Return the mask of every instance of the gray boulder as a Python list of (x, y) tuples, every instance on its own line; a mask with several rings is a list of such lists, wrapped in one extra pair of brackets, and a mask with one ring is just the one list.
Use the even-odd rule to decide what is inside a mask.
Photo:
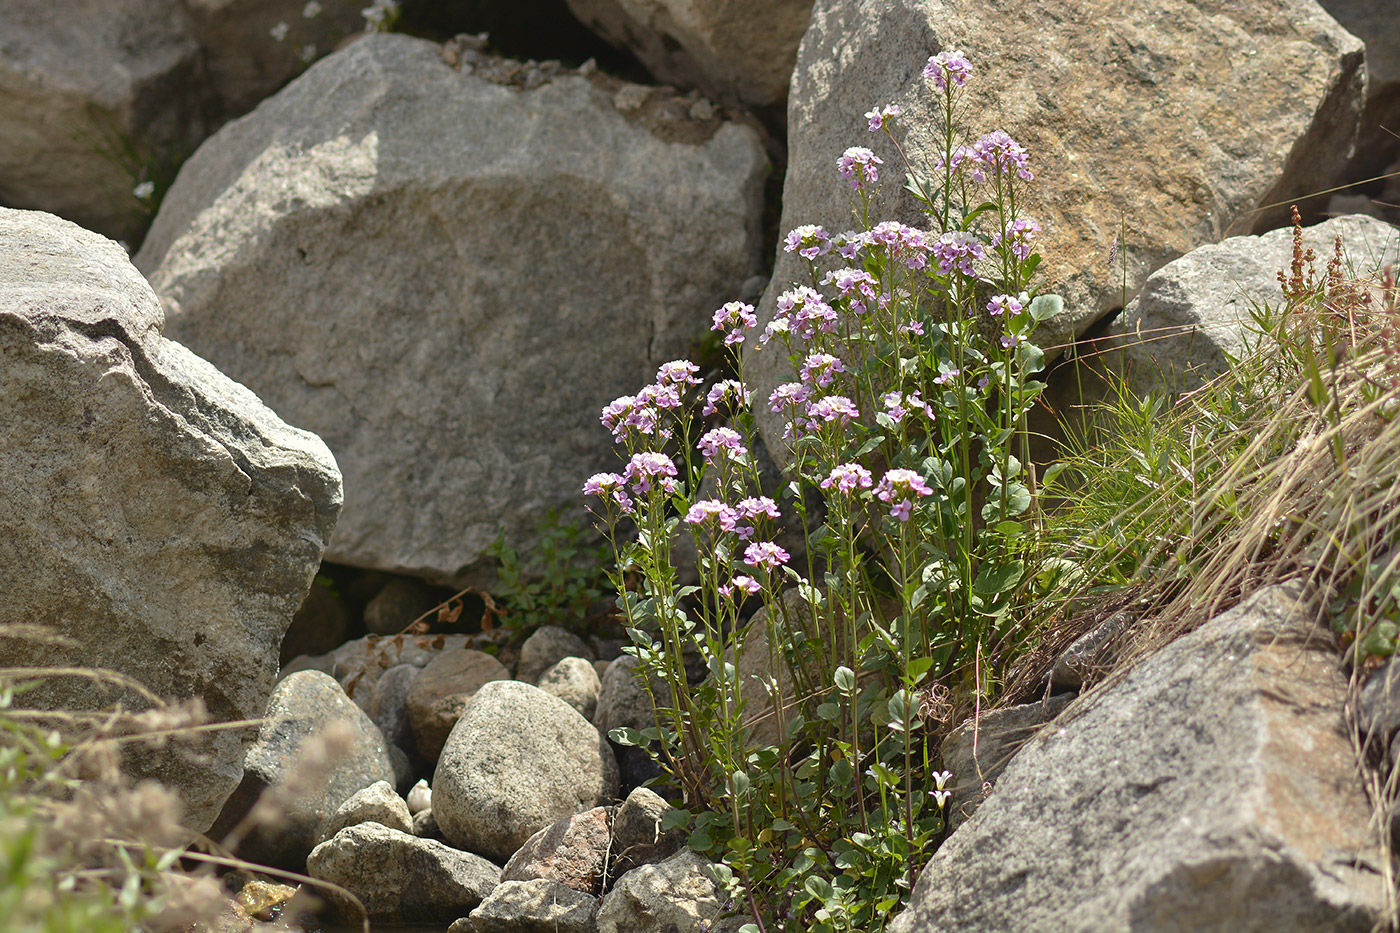
[(763, 106), (782, 103), (786, 97), (798, 47), (810, 19), (812, 0), (752, 0), (740, 5), (713, 0), (567, 0), (571, 12), (608, 41), (633, 53), (661, 81), (683, 88), (698, 88), (720, 100)]
[(477, 692), (488, 682), (510, 680), (509, 671), (495, 658), (483, 652), (466, 648), (456, 648), (443, 651), (427, 665), (413, 682), (406, 699), (407, 711), (418, 749), (429, 762), (436, 762), (449, 733)]
[(722, 905), (717, 887), (709, 872), (710, 861), (688, 849), (658, 863), (643, 865), (623, 875), (599, 904), (596, 919), (598, 933), (702, 933), (711, 928), (721, 912)]
[(1293, 587), (1270, 587), (1144, 660), (1121, 679), (1080, 699), (1018, 752), (976, 814), (943, 844), (922, 872), (908, 910), (891, 925), (892, 933), (932, 930), (1095, 930), (1368, 931), (1381, 915), (1383, 896), (1372, 814), (1341, 719), (1346, 687), (1331, 638), (1313, 622), (1314, 610)]
[(519, 658), (516, 668), (516, 679), (536, 685), (543, 672), (565, 657), (577, 657), (592, 660), (594, 652), (584, 640), (561, 626), (545, 625), (533, 632), (521, 645)]
[(940, 750), (943, 768), (953, 775), (948, 786), (952, 793), (943, 810), (949, 833), (953, 832), (967, 820), (990, 794), (995, 783), (1021, 746), (1033, 736), (1037, 730), (1055, 718), (1074, 697), (1070, 694), (1062, 694), (1043, 701), (992, 710), (955, 728), (942, 743)]
[[(117, 244), (50, 215), (0, 208), (0, 619), (44, 623), (81, 646), (72, 650), (11, 639), (0, 641), (0, 666), (99, 666), (127, 674), (158, 695), (177, 700), (200, 698), (216, 722), (260, 718), (272, 689), (279, 642), (311, 584), (340, 507), (340, 477), (330, 453), (315, 436), (286, 425), (256, 397), (162, 334), (163, 315), (154, 294)], [(201, 762), (169, 749), (142, 759), (139, 772), (158, 777), (180, 792), (190, 827), (206, 831), (241, 778), (244, 750), (253, 733), (222, 730), (208, 736)], [(26, 702), (81, 710), (119, 701), (134, 709), (145, 705), (140, 697), (68, 678), (52, 682)]]
[(446, 65), (437, 45), (400, 35), (373, 35), (321, 61), (247, 117), (227, 125), (186, 163), (137, 259), (167, 303), (172, 330), (287, 414), (322, 434), (346, 473), (349, 498), (328, 559), (433, 579), (483, 582), (492, 573), (482, 554), (503, 530), (509, 545), (526, 552), (536, 538), (535, 516), (551, 507), (577, 508), (582, 478), (616, 464), (612, 440), (597, 422), (601, 407), (652, 378), (660, 364), (685, 354), (733, 287), (757, 270), (764, 154), (755, 130), (731, 123), (653, 117), (649, 108), (620, 112), (614, 101), (625, 87), (595, 71), (542, 73), (531, 89), (518, 88), (497, 60)]
[[(346, 828), (314, 849), (307, 860), (307, 874), (316, 879), (334, 883), (355, 894), (371, 917), (412, 922), (449, 922), (466, 915), (488, 897), (498, 883), (499, 867), (478, 856), (457, 850), (435, 840), (421, 838), (374, 823), (363, 823)], [(351, 906), (339, 904), (342, 911), (352, 917), (357, 916)]]
[[(834, 233), (851, 227), (850, 186), (836, 173), (836, 160), (850, 146), (868, 146), (883, 159), (885, 203), (873, 216), (929, 227), (916, 202), (900, 190), (905, 170), (888, 140), (868, 132), (862, 114), (876, 106), (898, 104), (908, 125), (902, 145), (917, 166), (931, 166), (939, 137), (934, 115), (940, 96), (920, 71), (932, 53), (962, 49), (975, 66), (962, 98), (971, 139), (1000, 128), (1027, 148), (1035, 181), (1027, 186), (1020, 206), (1044, 227), (1037, 245), (1046, 258), (1039, 285), (1064, 297), (1067, 309), (1038, 336), (1043, 347), (1066, 342), (1123, 301), (1121, 277), (1108, 261), (1114, 237), (1126, 223), (1127, 291), (1131, 298), (1150, 272), (1196, 247), (1234, 233), (1253, 233), (1286, 223), (1288, 199), (1329, 188), (1343, 180), (1364, 94), (1363, 46), (1311, 0), (1208, 7), (1177, 1), (1166, 15), (1160, 6), (1085, 0), (1019, 8), (1017, 29), (1035, 42), (1007, 42), (1005, 9), (970, 0), (818, 0), (798, 54), (788, 106), (789, 150), (780, 233), (804, 224), (823, 224)], [(745, 375), (762, 399), (791, 375), (779, 352), (753, 352), (754, 340), (746, 344)], [(771, 319), (778, 296), (809, 275), (799, 256), (779, 249), (773, 277), (758, 309), (760, 325)], [(788, 460), (781, 418), (758, 405), (759, 428), (775, 459)]]
[[(393, 787), (395, 776), (386, 745), (377, 727), (344, 693), (334, 679), (317, 671), (302, 671), (285, 678), (274, 688), (258, 737), (245, 758), (243, 779), (220, 815), (212, 833), (218, 839), (241, 822), (263, 793), (283, 788), (282, 813), (273, 821), (259, 823), (238, 848), (239, 855), (251, 861), (297, 870), (320, 839), (324, 825), (339, 808), (357, 792), (381, 781)], [(348, 753), (330, 762), (313, 762), (314, 736), (322, 735), (333, 722), (349, 732), (351, 739)], [(308, 781), (308, 767), (317, 775)]]
[(508, 858), (535, 833), (558, 820), (614, 800), (618, 790), (618, 769), (610, 746), (597, 730), (569, 705), (533, 686), (514, 681), (495, 681), (482, 686), (453, 729), (442, 752), (432, 782), (432, 810), (446, 838), (459, 847), (501, 859)]
[[(1123, 346), (1122, 361), (1130, 389), (1139, 395), (1155, 392), (1175, 393), (1189, 391), (1227, 371), (1227, 356), (1244, 356), (1247, 341), (1259, 339), (1250, 332), (1252, 308), (1267, 303), (1277, 309), (1284, 303), (1277, 274), (1289, 271), (1292, 260), (1292, 230), (1285, 227), (1259, 236), (1234, 237), (1198, 248), (1153, 273), (1121, 317), (1110, 326), (1109, 343)], [(1321, 278), (1334, 252), (1334, 240), (1340, 235), (1352, 270), (1361, 276), (1400, 258), (1400, 231), (1381, 220), (1360, 214), (1335, 218), (1303, 230), (1303, 246), (1316, 254), (1315, 271)]]
[(413, 686), (423, 669), (410, 664), (399, 664), (386, 670), (375, 682), (371, 691), (368, 712), (388, 743), (406, 750), (415, 748), (415, 743), (408, 707), (408, 698)]
[(609, 877), (617, 877), (641, 865), (663, 861), (686, 845), (687, 832), (684, 827), (665, 829), (662, 822), (666, 814), (673, 809), (665, 800), (649, 788), (640, 787), (633, 789), (614, 814), (611, 859)]
[(404, 577), (394, 577), (365, 606), (364, 615), (365, 627), (369, 632), (380, 635), (393, 636), (440, 604), (440, 600), (435, 589), (420, 580)]
[(593, 919), (598, 899), (554, 881), (536, 879), (527, 881), (503, 880), (468, 918), (463, 918), (448, 928), (448, 933), (596, 933)]
[(392, 786), (385, 782), (377, 782), (353, 794), (329, 817), (318, 833), (318, 844), (336, 835), (341, 829), (362, 823), (373, 822), (401, 832), (412, 833), (413, 821), (406, 803), (397, 794)]
[(601, 688), (601, 681), (593, 663), (580, 657), (565, 657), (540, 675), (537, 685), (544, 691), (562, 699), (587, 719), (593, 720)]
[(1366, 107), (1362, 114), (1360, 142), (1357, 148), (1356, 166), (1362, 177), (1378, 174), (1376, 170), (1384, 167), (1387, 153), (1393, 157), (1400, 145), (1392, 134), (1400, 125), (1400, 31), (1395, 28), (1395, 7), (1386, 0), (1319, 0), (1322, 6), (1345, 28), (1365, 43), (1368, 80)]

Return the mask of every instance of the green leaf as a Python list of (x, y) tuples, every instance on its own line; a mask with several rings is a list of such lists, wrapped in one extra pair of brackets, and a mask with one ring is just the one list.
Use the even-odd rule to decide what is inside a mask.
[(934, 660), (930, 657), (914, 658), (907, 664), (906, 671), (909, 678), (912, 682), (916, 684), (920, 682), (933, 666)]
[(1064, 301), (1060, 296), (1052, 294), (1046, 295), (1039, 295), (1033, 299), (1028, 309), (1031, 316), (1035, 321), (1040, 322), (1051, 319), (1063, 311)]
[(608, 734), (609, 739), (620, 745), (634, 747), (645, 747), (648, 743), (640, 731), (629, 727), (619, 727), (611, 730)]
[(1019, 583), (1024, 571), (1023, 561), (1016, 560), (1005, 563), (988, 562), (983, 565), (973, 585), (973, 592), (983, 596), (995, 596), (1013, 588)]
[(834, 890), (829, 882), (818, 876), (809, 876), (804, 883), (804, 889), (813, 896), (825, 902), (834, 896)]
[(665, 811), (661, 818), (661, 828), (666, 831), (685, 828), (689, 826), (692, 815), (690, 811), (680, 808), (673, 808)]
[(856, 680), (854, 672), (843, 665), (837, 668), (834, 674), (834, 681), (837, 688), (844, 694), (848, 696), (854, 693)]

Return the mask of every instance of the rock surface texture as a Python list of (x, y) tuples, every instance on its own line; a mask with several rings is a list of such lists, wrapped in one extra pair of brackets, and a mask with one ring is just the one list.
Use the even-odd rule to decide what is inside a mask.
[(1017, 754), (978, 813), (940, 847), (919, 878), (910, 908), (890, 926), (894, 933), (994, 929), (999, 931), (1197, 929), (1244, 931), (1367, 931), (1377, 919), (1383, 897), (1368, 804), (1340, 715), (1346, 688), (1330, 638), (1312, 622), (1314, 610), (1290, 587), (1268, 587), (1142, 662), (1119, 682), (1080, 699)]
[[(1121, 303), (1121, 282), (1108, 263), (1112, 242), (1124, 224), (1127, 286), (1130, 297), (1150, 272), (1199, 245), (1285, 223), (1287, 198), (1332, 187), (1343, 177), (1364, 96), (1363, 48), (1312, 0), (1266, 0), (1239, 6), (1176, 0), (1145, 6), (1078, 0), (1052, 0), (1027, 6), (1007, 0), (818, 0), (798, 55), (788, 106), (789, 150), (780, 233), (804, 224), (822, 224), (834, 232), (851, 228), (850, 187), (836, 174), (836, 161), (849, 146), (870, 146), (884, 161), (886, 204), (872, 219), (898, 219), (925, 229), (930, 224), (899, 186), (905, 171), (888, 140), (868, 132), (862, 114), (874, 106), (898, 103), (907, 125), (903, 144), (916, 165), (931, 166), (936, 148), (938, 94), (920, 73), (930, 54), (961, 49), (975, 66), (962, 101), (972, 144), (980, 134), (1002, 129), (1026, 147), (1035, 176), (1020, 207), (1042, 225), (1040, 286), (1065, 297), (1066, 310), (1039, 335), (1042, 347), (1064, 342)], [(778, 296), (808, 276), (800, 258), (782, 250), (758, 312), (761, 325), (771, 318)], [(778, 352), (747, 353), (746, 372), (764, 400), (774, 385), (790, 378)], [(762, 409), (759, 423), (771, 452), (785, 462), (780, 419)], [(1254, 210), (1276, 201), (1286, 206), (1258, 214)]]
[(501, 532), (521, 551), (534, 539), (534, 517), (549, 507), (577, 507), (582, 477), (615, 464), (611, 440), (596, 418), (603, 405), (651, 378), (659, 364), (685, 354), (730, 290), (757, 270), (764, 152), (753, 129), (719, 120), (660, 119), (649, 88), (645, 107), (617, 109), (630, 87), (598, 74), (534, 72), (538, 87), (517, 88), (494, 59), (444, 64), (438, 45), (400, 35), (374, 35), (321, 61), (246, 118), (227, 125), (190, 158), (137, 259), (169, 306), (170, 325), (180, 338), (328, 441), (346, 474), (347, 502), (328, 559), (438, 579), (475, 579), (483, 551)]
[(374, 823), (364, 823), (346, 828), (314, 849), (307, 861), (307, 873), (314, 878), (337, 884), (356, 894), (371, 917), (417, 922), (448, 922), (467, 915), (487, 897), (498, 884), (499, 867), (478, 856), (459, 851), (437, 841), (414, 836)]
[(750, 105), (781, 104), (786, 97), (799, 42), (808, 25), (813, 0), (568, 0), (569, 9), (582, 21), (612, 43), (633, 53), (661, 81), (683, 88), (698, 88), (724, 102), (734, 100)]
[[(240, 856), (262, 864), (298, 869), (312, 848), (321, 840), (323, 828), (336, 811), (358, 792), (380, 781), (392, 787), (396, 779), (384, 739), (369, 717), (345, 695), (339, 684), (327, 675), (314, 671), (302, 671), (284, 678), (273, 690), (257, 740), (245, 757), (243, 781), (227, 802), (213, 833), (220, 838), (246, 815), (263, 793), (298, 779), (295, 791), (286, 794), (285, 811), (274, 823), (255, 829), (238, 849)], [(348, 739), (339, 753), (328, 757), (319, 748), (330, 728), (340, 729)], [(309, 782), (304, 769), (313, 767), (316, 778)]]
[[(284, 424), (253, 395), (162, 334), (162, 312), (154, 294), (117, 244), (49, 214), (0, 209), (0, 619), (43, 623), (79, 641), (74, 653), (6, 639), (0, 646), (0, 665), (97, 665), (128, 674), (159, 695), (178, 700), (199, 696), (219, 722), (263, 716), (272, 689), (279, 641), (310, 586), (339, 510), (341, 486), (334, 459), (318, 438)], [(246, 734), (223, 730), (211, 736), (207, 760), (196, 764), (173, 752), (148, 765), (183, 796), (189, 826), (206, 831), (241, 778)], [(47, 689), (43, 701), (87, 707), (119, 698), (76, 679)]]
[[(1164, 390), (1170, 393), (1189, 391), (1227, 371), (1227, 356), (1241, 357), (1245, 352), (1253, 308), (1267, 303), (1276, 309), (1284, 304), (1277, 275), (1290, 269), (1293, 243), (1291, 229), (1284, 228), (1258, 236), (1233, 237), (1194, 250), (1153, 273), (1121, 317), (1109, 327), (1110, 342), (1123, 345), (1123, 362), (1129, 386), (1137, 395)], [(1370, 216), (1348, 215), (1303, 229), (1303, 245), (1316, 254), (1315, 272), (1323, 277), (1337, 237), (1341, 236), (1345, 253), (1357, 275), (1366, 275), (1388, 263), (1400, 261), (1400, 230)]]
[(708, 872), (710, 863), (697, 853), (687, 850), (658, 863), (644, 865), (623, 875), (599, 904), (596, 919), (598, 933), (703, 933), (713, 925), (722, 910), (715, 883)]
[(421, 673), (413, 682), (406, 699), (407, 712), (418, 749), (429, 762), (436, 761), (449, 734), (462, 713), (480, 688), (489, 682), (510, 680), (509, 673), (499, 661), (484, 652), (466, 648), (445, 649), (422, 669)]
[(578, 891), (596, 896), (602, 893), (610, 850), (612, 807), (598, 807), (560, 820), (533, 835), (510, 859), (502, 869), (501, 881), (525, 881), (540, 879), (556, 881)]
[(618, 768), (610, 746), (597, 729), (563, 701), (533, 686), (515, 681), (495, 681), (482, 686), (449, 735), (432, 780), (432, 810), (445, 837), (456, 846), (502, 860), (510, 857), (535, 833), (568, 816), (611, 802), (618, 792)]
[[(244, 112), (304, 68), (304, 59), (328, 52), (333, 42), (361, 29), (362, 0), (317, 0), (318, 15), (307, 17), (305, 0), (8, 0), (0, 6), (0, 204), (53, 212), (111, 237), (132, 238), (142, 231), (148, 203), (132, 193), (141, 180), (167, 185), (179, 163), (223, 118)], [(280, 42), (273, 31), (279, 22), (288, 27)]]
[(539, 879), (528, 881), (502, 881), (485, 901), (467, 917), (449, 927), (447, 933), (595, 933), (596, 929), (593, 919), (597, 904), (596, 898), (579, 892), (557, 882)]

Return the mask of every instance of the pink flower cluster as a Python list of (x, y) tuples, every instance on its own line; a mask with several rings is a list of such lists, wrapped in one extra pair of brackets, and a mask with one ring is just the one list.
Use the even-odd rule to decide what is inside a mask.
[(747, 448), (743, 445), (741, 435), (736, 431), (727, 427), (718, 427), (711, 430), (702, 436), (697, 446), (707, 462), (713, 463), (718, 456), (742, 456), (748, 453)]
[(617, 473), (606, 472), (592, 475), (585, 483), (582, 490), (585, 495), (597, 495), (606, 502), (616, 503), (624, 514), (633, 512), (632, 501), (625, 490), (625, 478)]
[(972, 65), (961, 51), (945, 51), (929, 58), (922, 72), (923, 76), (932, 80), (938, 89), (942, 90), (946, 89), (950, 81), (958, 88), (964, 87), (972, 71)]
[(889, 417), (896, 423), (901, 423), (908, 414), (913, 411), (921, 412), (930, 419), (934, 418), (933, 409), (922, 399), (918, 389), (907, 393), (900, 391), (896, 391), (885, 394), (882, 398), (882, 402)]
[(757, 319), (752, 305), (733, 300), (714, 312), (712, 331), (728, 331), (724, 340), (726, 346), (742, 343), (745, 338), (744, 331), (757, 326)]
[(821, 294), (809, 286), (802, 286), (789, 290), (780, 295), (776, 303), (774, 318), (769, 323), (760, 339), (760, 344), (765, 344), (775, 336), (787, 333), (794, 333), (804, 340), (809, 340), (819, 331), (830, 333), (835, 331), (839, 322), (839, 316)]
[(718, 413), (720, 403), (728, 403), (734, 407), (742, 406), (746, 399), (746, 389), (738, 380), (728, 379), (719, 382), (710, 388), (706, 397), (706, 403), (702, 411), (702, 415), (707, 417)]
[(719, 500), (712, 499), (700, 500), (691, 506), (682, 521), (700, 527), (709, 526), (725, 533), (733, 534), (741, 540), (750, 540), (756, 533), (756, 523), (763, 517), (775, 519), (781, 515), (773, 499), (764, 496), (745, 498), (735, 506), (730, 506)]
[(950, 231), (945, 233), (932, 245), (932, 252), (937, 262), (938, 273), (947, 275), (956, 268), (963, 276), (973, 277), (975, 273), (972, 263), (985, 257), (985, 247), (975, 236), (963, 231)]
[(1010, 244), (1011, 252), (1023, 263), (1029, 255), (1031, 250), (1031, 243), (1042, 229), (1039, 223), (1030, 218), (1024, 218), (1013, 221), (1004, 231), (994, 234), (991, 239), (991, 247), (996, 248), (1004, 242)]
[(868, 243), (885, 247), (892, 258), (903, 261), (908, 268), (917, 270), (925, 268), (929, 246), (924, 231), (893, 221), (885, 221), (878, 224), (868, 232)]
[(932, 495), (933, 490), (928, 487), (920, 475), (912, 470), (904, 469), (890, 469), (881, 479), (875, 490), (876, 496), (883, 502), (890, 504), (890, 515), (902, 522), (907, 522), (912, 514), (914, 496), (922, 497)]
[(883, 164), (883, 160), (866, 147), (851, 147), (846, 150), (838, 160), (838, 170), (841, 176), (849, 181), (853, 189), (862, 189), (866, 185), (878, 182), (878, 172), (877, 165)]
[(850, 495), (861, 488), (870, 489), (873, 482), (873, 477), (869, 470), (857, 463), (846, 463), (834, 467), (830, 472), (827, 478), (820, 483), (820, 488), (829, 489), (835, 488), (842, 493)]
[(869, 123), (868, 127), (870, 132), (876, 132), (882, 129), (887, 121), (900, 115), (901, 111), (897, 104), (890, 104), (880, 108), (874, 109), (864, 114)]
[(832, 249), (832, 239), (825, 229), (818, 225), (802, 225), (789, 232), (786, 238), (784, 248), (785, 252), (796, 252), (805, 259), (814, 260)]

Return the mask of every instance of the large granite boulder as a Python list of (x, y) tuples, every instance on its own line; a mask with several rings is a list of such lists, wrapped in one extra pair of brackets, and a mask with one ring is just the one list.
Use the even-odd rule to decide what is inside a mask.
[(572, 13), (610, 42), (633, 53), (659, 80), (684, 88), (698, 88), (722, 100), (762, 106), (782, 103), (786, 97), (797, 50), (810, 18), (812, 0), (699, 0), (567, 0)]
[(701, 855), (687, 849), (657, 863), (643, 865), (624, 874), (609, 893), (599, 902), (596, 919), (598, 933), (704, 933), (712, 928), (723, 911), (721, 893), (710, 872), (711, 863)]
[(1373, 175), (1384, 169), (1400, 150), (1400, 140), (1393, 134), (1400, 133), (1400, 29), (1396, 28), (1396, 7), (1388, 0), (1319, 0), (1322, 6), (1345, 28), (1365, 43), (1368, 78), (1367, 102), (1361, 118), (1360, 142), (1357, 153), (1357, 167), (1363, 177)]
[(559, 820), (613, 801), (618, 791), (618, 767), (609, 744), (590, 723), (565, 702), (533, 686), (515, 681), (494, 681), (481, 686), (454, 727), (440, 756), (432, 782), (432, 810), (445, 837), (454, 845), (495, 859), (506, 860), (536, 833)]
[(767, 164), (755, 130), (715, 119), (699, 121), (665, 110), (665, 93), (561, 68), (524, 68), (460, 47), (444, 62), (439, 46), (401, 35), (373, 35), (323, 60), (247, 117), (226, 126), (190, 159), (167, 199), (136, 262), (150, 273), (178, 336), (327, 440), (347, 475), (347, 505), (327, 557), (340, 562), (468, 583), (487, 573), (482, 551), (500, 535), (522, 551), (535, 539), (537, 515), (550, 507), (578, 507), (581, 477), (616, 464), (609, 435), (597, 423), (599, 409), (652, 376), (659, 364), (685, 354), (726, 295), (757, 270), (762, 177)]
[[(1122, 347), (1120, 363), (1130, 389), (1139, 396), (1154, 391), (1173, 393), (1190, 391), (1228, 371), (1228, 358), (1245, 356), (1247, 341), (1259, 339), (1251, 333), (1253, 309), (1267, 303), (1277, 309), (1284, 304), (1277, 274), (1289, 271), (1293, 252), (1292, 229), (1284, 228), (1258, 236), (1239, 236), (1197, 248), (1153, 273), (1121, 317), (1111, 324), (1103, 348)], [(1337, 237), (1341, 236), (1349, 270), (1362, 277), (1400, 258), (1400, 230), (1371, 216), (1348, 214), (1302, 230), (1304, 248), (1316, 253), (1315, 274), (1324, 277)]]
[[(311, 849), (323, 840), (325, 828), (340, 808), (359, 792), (381, 781), (394, 787), (395, 776), (387, 745), (377, 727), (330, 676), (317, 671), (300, 671), (281, 680), (273, 691), (256, 741), (246, 752), (243, 779), (220, 815), (212, 833), (217, 839), (232, 831), (242, 836), (236, 850), (241, 857), (258, 863), (299, 870)], [(272, 819), (262, 819), (255, 813), (250, 827), (244, 820), (266, 794), (273, 794), (281, 812)], [(326, 754), (324, 738), (336, 729), (340, 734), (338, 753)]]
[[(79, 643), (73, 651), (6, 639), (0, 642), (0, 666), (99, 666), (128, 674), (162, 697), (202, 699), (216, 721), (238, 721), (262, 717), (276, 676), (279, 641), (312, 582), (339, 511), (341, 486), (334, 459), (317, 437), (286, 425), (250, 392), (162, 334), (163, 316), (155, 295), (117, 244), (49, 214), (0, 209), (0, 619), (44, 623)], [(252, 733), (223, 730), (212, 734), (202, 763), (170, 751), (143, 764), (180, 792), (190, 827), (206, 831), (241, 778), (244, 748)], [(141, 700), (77, 680), (54, 681), (33, 701), (82, 708), (118, 701), (139, 707)]]
[[(1066, 342), (1123, 301), (1122, 271), (1109, 255), (1124, 225), (1127, 297), (1133, 296), (1149, 273), (1194, 248), (1229, 235), (1259, 232), (1286, 223), (1289, 199), (1330, 188), (1344, 177), (1366, 88), (1362, 45), (1311, 0), (1266, 0), (1225, 6), (1180, 0), (1148, 5), (1062, 0), (1011, 7), (976, 0), (818, 0), (799, 52), (788, 105), (789, 154), (780, 231), (821, 223), (834, 232), (851, 227), (850, 187), (836, 173), (836, 161), (849, 146), (868, 146), (884, 160), (886, 204), (872, 220), (896, 219), (927, 229), (928, 221), (900, 186), (905, 170), (888, 139), (868, 132), (863, 112), (891, 103), (902, 107), (904, 148), (916, 165), (931, 166), (937, 148), (936, 92), (920, 71), (934, 52), (961, 49), (975, 66), (961, 100), (971, 142), (983, 133), (1002, 129), (1027, 148), (1034, 175), (1020, 207), (1042, 224), (1040, 286), (1065, 297), (1066, 309), (1039, 335), (1043, 347)], [(759, 307), (760, 325), (772, 317), (778, 295), (808, 278), (802, 259), (779, 249), (774, 275)], [(790, 378), (780, 352), (753, 352), (749, 341), (745, 373), (764, 400), (774, 385)], [(759, 406), (759, 425), (774, 456), (785, 459), (781, 419)]]
[(922, 872), (908, 910), (890, 926), (893, 932), (1092, 930), (1371, 931), (1382, 909), (1381, 853), (1342, 713), (1347, 686), (1331, 636), (1314, 623), (1315, 611), (1292, 587), (1270, 587), (1142, 662), (1118, 682), (1078, 700), (1018, 752), (976, 814), (943, 844)]
[(332, 44), (361, 28), (361, 0), (218, 0), (8, 0), (0, 6), (0, 204), (53, 212), (109, 236), (130, 239), (139, 236), (158, 191), (134, 193), (143, 180), (165, 189), (179, 164), (227, 116), (245, 112), (300, 71), (311, 58), (330, 51)]

